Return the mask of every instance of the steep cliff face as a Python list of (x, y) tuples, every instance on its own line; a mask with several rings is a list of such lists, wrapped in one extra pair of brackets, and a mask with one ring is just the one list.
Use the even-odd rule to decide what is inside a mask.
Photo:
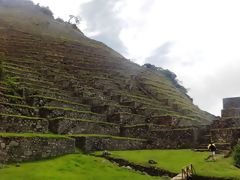
[[(78, 134), (77, 138), (90, 134), (96, 134), (84, 139), (88, 140), (96, 137), (113, 139), (119, 136), (123, 143), (120, 149), (124, 149), (124, 142), (127, 142), (126, 149), (132, 149), (129, 144), (129, 139), (133, 141), (140, 141), (141, 146), (133, 148), (154, 148), (153, 144), (144, 145), (143, 141), (156, 137), (166, 135), (176, 137), (181, 129), (180, 135), (184, 134), (183, 141), (183, 147), (192, 142), (193, 134), (192, 127), (194, 126), (210, 124), (214, 116), (201, 110), (193, 104), (191, 99), (180, 89), (161, 71), (157, 72), (147, 67), (142, 67), (126, 59), (102, 43), (85, 37), (80, 31), (73, 28), (70, 24), (57, 22), (52, 16), (42, 11), (41, 7), (35, 6), (32, 3), (16, 0), (17, 4), (7, 6), (5, 1), (1, 0), (0, 5), (0, 51), (2, 63), (3, 77), (0, 83), (0, 113), (3, 120), (0, 130), (4, 132), (27, 133), (46, 133), (50, 131), (56, 134)], [(101, 141), (99, 146), (92, 149), (104, 149), (105, 141)], [(179, 147), (181, 142), (171, 143), (175, 147)], [(118, 149), (115, 145), (112, 149)], [(26, 5), (19, 5), (20, 2)]]

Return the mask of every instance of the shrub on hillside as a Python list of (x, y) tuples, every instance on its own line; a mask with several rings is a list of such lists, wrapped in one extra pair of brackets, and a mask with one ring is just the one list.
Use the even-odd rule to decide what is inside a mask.
[(56, 21), (61, 23), (65, 23), (66, 22), (62, 19), (58, 17), (57, 19), (56, 17)]
[(150, 69), (154, 71), (162, 74), (163, 75), (172, 82), (175, 87), (185, 94), (187, 94), (188, 90), (184, 87), (182, 86), (180, 81), (177, 79), (177, 75), (171, 71), (167, 69), (164, 69), (160, 67), (157, 67), (151, 64), (147, 63), (148, 64), (144, 64), (143, 67)]
[(235, 147), (234, 152), (233, 156), (234, 154), (234, 161), (236, 166), (240, 167), (240, 143)]

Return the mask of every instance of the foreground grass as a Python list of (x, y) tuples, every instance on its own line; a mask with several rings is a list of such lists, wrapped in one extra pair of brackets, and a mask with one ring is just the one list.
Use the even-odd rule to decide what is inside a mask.
[(224, 158), (218, 155), (216, 162), (208, 161), (203, 160), (210, 154), (207, 152), (196, 152), (189, 150), (140, 150), (138, 151), (113, 151), (111, 156), (123, 158), (127, 160), (133, 162), (144, 165), (149, 166), (148, 160), (152, 159), (158, 162), (157, 166), (164, 169), (174, 172), (179, 173), (182, 168), (189, 164), (193, 164), (198, 175), (214, 177), (226, 177), (231, 178), (240, 179), (240, 169), (236, 168), (233, 164), (233, 158)]
[(80, 154), (75, 154), (73, 155), (68, 155), (54, 159), (42, 161), (25, 163), (21, 164), (20, 167), (16, 167), (13, 165), (9, 165), (5, 168), (0, 170), (0, 179), (3, 180), (48, 180), (76, 180), (80, 179), (85, 180), (96, 180), (94, 179), (103, 180), (123, 180), (121, 179), (128, 180), (135, 180), (133, 179), (141, 180), (162, 179), (160, 178), (154, 178), (146, 175), (142, 175), (139, 173), (119, 167), (115, 165), (104, 159)]

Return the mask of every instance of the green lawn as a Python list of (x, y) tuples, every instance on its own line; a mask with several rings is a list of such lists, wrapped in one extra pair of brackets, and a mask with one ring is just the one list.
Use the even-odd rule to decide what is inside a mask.
[(124, 169), (126, 168), (121, 168), (115, 165), (104, 159), (80, 154), (74, 154), (72, 155), (68, 155), (61, 157), (49, 160), (34, 162), (24, 163), (19, 166), (21, 167), (17, 167), (14, 165), (8, 165), (6, 168), (0, 169), (0, 179), (3, 180), (97, 180), (123, 180), (121, 179), (128, 180), (143, 180), (162, 179), (160, 178), (156, 178), (138, 173), (132, 170)]
[(203, 160), (210, 154), (207, 152), (196, 152), (189, 150), (140, 150), (138, 151), (113, 151), (111, 156), (123, 158), (129, 161), (148, 166), (148, 160), (152, 159), (158, 162), (157, 166), (164, 169), (174, 172), (179, 173), (181, 168), (192, 163), (194, 166), (197, 174), (199, 175), (215, 177), (230, 177), (240, 179), (240, 169), (236, 168), (233, 164), (233, 158), (223, 158), (223, 156), (219, 155), (216, 157), (218, 158), (216, 162), (208, 161)]

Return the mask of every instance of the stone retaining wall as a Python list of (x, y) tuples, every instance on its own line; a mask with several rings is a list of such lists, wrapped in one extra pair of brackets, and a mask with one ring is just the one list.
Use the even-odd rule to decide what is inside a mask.
[(211, 130), (211, 135), (213, 142), (224, 143), (229, 143), (233, 145), (237, 143), (238, 139), (240, 136), (240, 128), (225, 128), (221, 129), (215, 129)]
[(110, 115), (107, 117), (107, 121), (113, 123), (121, 124), (126, 125), (130, 125), (141, 124), (145, 123), (145, 116), (137, 115), (138, 114), (122, 113), (118, 113)]
[(50, 118), (63, 117), (74, 118), (78, 118), (92, 120), (101, 121), (105, 121), (106, 117), (105, 115), (98, 114), (90, 112), (80, 111), (71, 110), (57, 109), (59, 108), (54, 109), (44, 108), (44, 107), (39, 109), (39, 116), (43, 118)]
[(144, 125), (128, 126), (121, 127), (121, 133), (120, 131), (121, 136), (137, 138), (146, 138), (150, 137), (150, 136), (149, 132), (151, 131), (155, 131), (160, 130), (164, 128), (166, 128), (166, 126), (161, 126), (150, 124), (142, 124)]
[(12, 116), (8, 116), (0, 115), (0, 132), (5, 132), (24, 133), (28, 133), (32, 132), (39, 133), (44, 133), (48, 132), (48, 121), (44, 119), (32, 119), (26, 118), (19, 116), (20, 117)]
[(223, 109), (221, 112), (222, 119), (223, 118), (235, 118), (233, 117), (238, 118), (240, 118), (240, 108), (234, 108), (230, 109)]
[(194, 128), (189, 128), (187, 129), (176, 129), (153, 131), (150, 134), (150, 138), (151, 136), (152, 144), (148, 147), (150, 148), (159, 149), (171, 149), (188, 148), (192, 148), (196, 146), (198, 139), (198, 130)]
[(50, 124), (49, 129), (53, 132), (59, 134), (102, 134), (115, 135), (119, 135), (120, 133), (120, 127), (117, 125), (104, 123), (98, 122), (85, 121), (77, 120), (61, 119), (58, 119), (54, 120), (50, 120), (49, 123)]
[(66, 138), (55, 138), (35, 137), (0, 137), (0, 162), (19, 162), (33, 160), (39, 160), (41, 159), (53, 157), (66, 154), (74, 153), (75, 151), (75, 141), (74, 139)]
[(145, 149), (146, 147), (146, 141), (137, 140), (129, 139), (116, 139), (109, 137), (74, 137), (76, 140), (76, 147), (80, 148), (81, 149), (85, 152), (97, 151), (102, 150), (136, 150)]
[(240, 127), (240, 118), (224, 118), (226, 119), (216, 120), (215, 120), (211, 126), (212, 129), (229, 128), (227, 127)]

